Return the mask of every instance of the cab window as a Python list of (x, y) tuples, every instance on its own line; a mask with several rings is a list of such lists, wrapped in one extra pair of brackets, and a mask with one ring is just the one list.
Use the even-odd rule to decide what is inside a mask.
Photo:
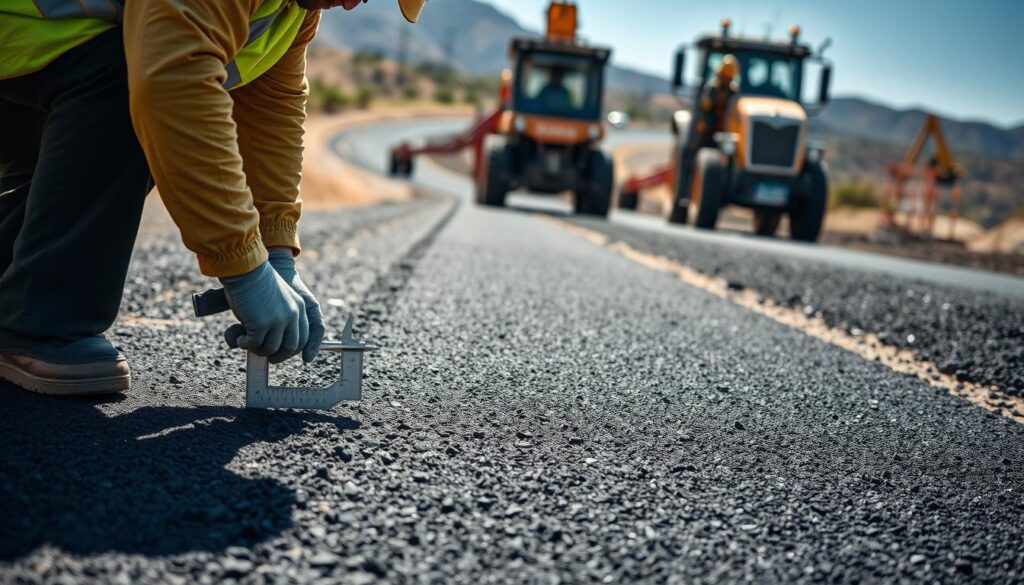
[[(786, 55), (776, 55), (768, 53), (755, 53), (738, 51), (733, 53), (740, 62), (741, 72), (738, 80), (741, 94), (779, 98), (798, 101), (800, 96), (801, 62)], [(711, 80), (726, 53), (715, 53), (709, 55), (707, 69), (705, 73), (705, 83)]]
[(600, 71), (592, 60), (569, 55), (535, 53), (523, 57), (520, 64), (515, 102), (516, 110), (524, 113), (569, 118), (597, 118), (600, 114)]

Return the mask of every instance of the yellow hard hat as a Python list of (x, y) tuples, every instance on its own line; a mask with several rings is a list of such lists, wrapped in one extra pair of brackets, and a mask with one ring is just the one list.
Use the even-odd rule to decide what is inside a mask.
[(740, 72), (740, 66), (738, 60), (731, 54), (724, 57), (718, 67), (717, 72), (718, 76), (732, 79), (738, 76)]
[(426, 1), (427, 0), (399, 0), (401, 10), (404, 16), (409, 22), (413, 23), (417, 22)]

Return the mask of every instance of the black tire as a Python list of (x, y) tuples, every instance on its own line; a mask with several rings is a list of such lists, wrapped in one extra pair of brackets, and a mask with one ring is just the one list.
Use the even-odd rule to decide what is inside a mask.
[(575, 210), (576, 214), (600, 217), (607, 217), (610, 209), (614, 183), (614, 170), (611, 162), (600, 150), (594, 150), (589, 153), (588, 162), (582, 188), (577, 191), (575, 198)]
[(817, 241), (820, 235), (826, 210), (828, 189), (828, 180), (826, 170), (821, 163), (807, 163), (803, 178), (807, 189), (797, 206), (790, 214), (790, 231), (792, 240), (812, 242)]
[(477, 179), (476, 192), (476, 202), (481, 205), (492, 207), (504, 207), (508, 191), (506, 177), (510, 169), (509, 157), (504, 147), (493, 147), (486, 152), (484, 164)]
[(782, 217), (782, 212), (765, 210), (755, 210), (754, 215), (754, 230), (757, 235), (771, 237), (775, 236)]
[(704, 148), (698, 152), (695, 171), (701, 178), (700, 200), (695, 224), (698, 228), (711, 230), (715, 229), (720, 211), (725, 201), (726, 170), (721, 160), (721, 154), (716, 149)]
[(668, 222), (672, 224), (684, 225), (688, 223), (689, 215), (690, 193), (691, 180), (688, 170), (689, 165), (685, 159), (687, 149), (681, 149), (676, 164), (676, 174), (672, 197), (672, 205), (668, 218)]
[(636, 210), (638, 206), (640, 194), (635, 191), (620, 191), (618, 206), (620, 209), (631, 210)]
[(396, 153), (392, 153), (391, 156), (389, 168), (389, 175), (396, 177), (411, 177), (413, 170), (413, 160), (411, 159), (404, 160), (399, 158)]

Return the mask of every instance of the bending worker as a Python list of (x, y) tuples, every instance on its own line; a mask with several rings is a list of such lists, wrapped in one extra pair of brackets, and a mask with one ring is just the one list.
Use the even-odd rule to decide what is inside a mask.
[(726, 112), (733, 98), (739, 94), (740, 88), (737, 79), (740, 74), (740, 66), (736, 57), (730, 54), (724, 57), (717, 68), (714, 77), (705, 84), (700, 97), (699, 106), (701, 114), (697, 134), (700, 138), (700, 146), (714, 146), (713, 137), (715, 133), (724, 131)]
[[(301, 202), (298, 191), (307, 87), (304, 75), (306, 47), (315, 35), (321, 9), (341, 6), (350, 11), (363, 0), (6, 0), (0, 3), (0, 229), (0, 377), (32, 391), (54, 394), (102, 394), (127, 390), (130, 380), (128, 361), (102, 336), (116, 318), (146, 195), (154, 182), (187, 247), (196, 254), (201, 273), (221, 280), (238, 323), (226, 331), (227, 344), (281, 361), (300, 353), (307, 363), (316, 356), (325, 331), (320, 306), (295, 270)], [(425, 0), (398, 0), (406, 19), (416, 21)]]

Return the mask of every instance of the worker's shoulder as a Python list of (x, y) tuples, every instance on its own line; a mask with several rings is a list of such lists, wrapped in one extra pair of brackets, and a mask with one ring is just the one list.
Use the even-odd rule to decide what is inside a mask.
[(321, 17), (321, 10), (318, 9), (314, 10), (308, 10), (304, 18), (304, 26), (315, 26), (320, 23)]
[(309, 10), (305, 16), (299, 31), (295, 39), (295, 44), (308, 44), (315, 36), (317, 32), (321, 18), (321, 10)]

